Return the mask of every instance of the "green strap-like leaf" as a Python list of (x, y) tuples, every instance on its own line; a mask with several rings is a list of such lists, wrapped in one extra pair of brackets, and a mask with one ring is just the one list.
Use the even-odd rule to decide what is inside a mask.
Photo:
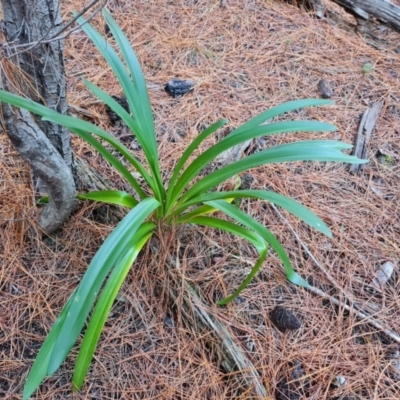
[(241, 132), (240, 135), (229, 135), (220, 142), (211, 147), (194, 160), (186, 169), (178, 180), (173, 190), (173, 194), (171, 198), (172, 205), (188, 184), (195, 176), (221, 153), (236, 145), (255, 138), (267, 135), (300, 131), (308, 132), (313, 131), (328, 131), (337, 130), (337, 128), (333, 125), (316, 121), (284, 121), (275, 123), (264, 125)]
[(205, 192), (235, 175), (252, 168), (271, 163), (298, 161), (334, 161), (350, 163), (365, 163), (365, 160), (361, 160), (354, 156), (350, 156), (342, 153), (337, 148), (343, 148), (344, 145), (328, 141), (305, 141), (287, 144), (274, 147), (251, 155), (234, 163), (228, 165), (208, 175), (192, 186), (179, 202), (179, 206), (198, 195)]
[(268, 120), (284, 113), (298, 109), (315, 106), (323, 106), (335, 104), (331, 100), (313, 99), (303, 99), (301, 100), (296, 100), (284, 103), (276, 106), (259, 114), (248, 121), (230, 133), (228, 136), (232, 136), (239, 135), (243, 132), (247, 130), (253, 129), (264, 123)]
[[(44, 120), (48, 120), (67, 127), (94, 147), (114, 168), (121, 173), (137, 192), (141, 198), (147, 197), (136, 180), (123, 164), (106, 149), (93, 137), (88, 132), (93, 132), (103, 139), (109, 142), (110, 144), (123, 146), (110, 135), (106, 132), (94, 125), (82, 120), (72, 117), (63, 115), (42, 105), (16, 95), (0, 90), (0, 100), (11, 105), (25, 109), (38, 115), (42, 116)], [(140, 173), (146, 173), (137, 163), (136, 167)], [(126, 149), (128, 153), (130, 152)]]
[[(66, 313), (61, 313), (53, 325), (51, 330), (41, 348), (28, 375), (23, 391), (23, 400), (28, 400), (30, 397), (36, 390), (47, 375), (49, 361), (62, 326), (66, 317)], [(76, 292), (76, 289), (66, 304), (65, 303), (64, 309), (69, 307)]]
[[(176, 210), (177, 215), (181, 214), (186, 209), (194, 205), (204, 203), (208, 201), (229, 199), (234, 198), (250, 198), (266, 200), (285, 209), (298, 217), (312, 227), (331, 238), (332, 235), (329, 229), (324, 222), (305, 206), (294, 200), (271, 191), (259, 190), (236, 190), (238, 191), (218, 192), (208, 193), (195, 197)], [(189, 214), (194, 215), (194, 211), (201, 209), (205, 206), (200, 206), (199, 208), (189, 213), (182, 215), (183, 220)]]
[(105, 241), (92, 260), (79, 286), (73, 293), (54, 324), (35, 360), (24, 387), (24, 400), (28, 399), (38, 387), (45, 377), (53, 375), (65, 359), (76, 340), (91, 309), (100, 288), (105, 278), (115, 265), (128, 250), (129, 243), (133, 240), (138, 240), (156, 226), (152, 223), (143, 223), (143, 221), (159, 204), (155, 199), (147, 198), (132, 210), (119, 224)]
[(218, 200), (214, 201), (206, 202), (206, 205), (216, 208), (245, 226), (249, 229), (253, 230), (265, 239), (277, 253), (283, 263), (287, 279), (291, 282), (300, 286), (307, 287), (310, 285), (295, 272), (286, 253), (286, 252), (275, 236), (265, 227), (247, 214), (240, 210), (236, 207), (222, 200)]
[[(148, 126), (145, 121), (147, 117), (141, 114), (142, 109), (140, 105), (141, 99), (139, 91), (135, 86), (126, 70), (126, 68), (112, 47), (97, 30), (92, 27), (84, 18), (80, 17), (77, 21), (82, 25), (82, 29), (95, 45), (106, 60), (116, 76), (126, 97), (128, 103), (134, 115), (135, 120), (140, 128), (136, 133), (137, 139), (144, 151), (155, 180), (159, 174), (158, 161), (158, 153), (154, 131), (147, 131)], [(111, 31), (114, 35), (114, 26)], [(109, 25), (111, 30), (111, 23)]]
[(70, 128), (73, 132), (82, 138), (94, 148), (120, 173), (135, 190), (142, 199), (146, 198), (147, 196), (137, 181), (119, 159), (117, 158), (110, 152), (97, 140), (89, 133), (86, 132), (86, 131), (74, 128)]
[(131, 195), (123, 191), (113, 190), (104, 190), (102, 191), (96, 191), (83, 194), (77, 196), (78, 199), (83, 200), (92, 200), (105, 203), (118, 205), (130, 208), (134, 208), (139, 202)]
[[(139, 131), (140, 129), (136, 122), (120, 104), (105, 92), (97, 86), (88, 81), (84, 80), (85, 85), (101, 100), (111, 108), (127, 125), (132, 130), (132, 135)], [(102, 138), (112, 145), (112, 146), (124, 156), (126, 160), (132, 164), (137, 171), (141, 174), (155, 194), (157, 194), (157, 188), (152, 177), (147, 172), (143, 166), (122, 143), (115, 139), (113, 136), (103, 132)]]
[(154, 153), (153, 156), (156, 161), (158, 157), (157, 152), (157, 145), (155, 135), (155, 131), (152, 112), (145, 80), (140, 64), (134, 51), (129, 41), (119, 26), (105, 7), (103, 10), (103, 14), (117, 44), (121, 51), (126, 64), (130, 72), (133, 83), (137, 91), (137, 97), (132, 99), (136, 110), (136, 118), (139, 118), (137, 115), (140, 111), (140, 118), (146, 128), (145, 131), (148, 134), (153, 133), (149, 135), (148, 139), (151, 144)]
[(241, 292), (247, 287), (258, 272), (266, 258), (267, 254), (267, 245), (260, 235), (256, 233), (234, 224), (233, 223), (216, 218), (210, 217), (195, 217), (190, 222), (195, 224), (212, 227), (218, 229), (230, 232), (247, 240), (255, 246), (259, 254), (259, 257), (256, 263), (253, 267), (248, 275), (242, 283), (232, 294), (225, 298), (218, 301), (217, 305), (224, 305), (230, 302), (240, 295)]
[(170, 202), (172, 194), (173, 189), (175, 185), (177, 179), (183, 168), (185, 164), (188, 159), (203, 141), (209, 136), (215, 132), (221, 127), (227, 123), (226, 119), (218, 121), (201, 132), (192, 142), (185, 151), (179, 160), (174, 169), (173, 174), (170, 180), (167, 195), (167, 203), (166, 214), (172, 205)]
[(48, 369), (48, 375), (52, 375), (58, 368), (65, 359), (79, 334), (101, 286), (105, 278), (118, 260), (125, 249), (141, 226), (144, 220), (159, 206), (159, 202), (152, 198), (146, 198), (125, 216), (102, 245), (92, 260), (79, 286), (69, 307), (63, 310), (66, 315), (56, 342), (54, 348), (55, 349), (50, 359)]
[(73, 378), (73, 382), (74, 390), (79, 390), (82, 385), (91, 361), (101, 333), (108, 315), (116, 297), (134, 261), (142, 248), (151, 236), (153, 227), (149, 226), (149, 232), (137, 241), (131, 243), (127, 253), (123, 259), (113, 270), (100, 296), (84, 336), (75, 366)]

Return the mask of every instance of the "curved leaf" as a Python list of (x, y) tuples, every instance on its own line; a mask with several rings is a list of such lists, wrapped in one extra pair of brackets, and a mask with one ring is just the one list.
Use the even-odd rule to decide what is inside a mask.
[[(140, 128), (135, 132), (137, 139), (144, 151), (154, 178), (158, 180), (159, 174), (158, 157), (158, 153), (154, 130), (148, 130), (147, 117), (142, 114), (143, 108), (140, 106), (142, 99), (137, 87), (135, 86), (126, 70), (125, 66), (112, 47), (96, 29), (88, 23), (84, 18), (80, 17), (77, 21), (82, 25), (82, 29), (98, 49), (112, 69), (119, 82), (130, 107), (133, 112), (135, 120)], [(113, 34), (119, 37), (111, 20), (109, 26)]]
[(264, 123), (268, 120), (274, 117), (285, 113), (291, 111), (308, 107), (315, 106), (322, 106), (335, 104), (331, 100), (313, 99), (303, 99), (301, 100), (296, 100), (280, 104), (269, 109), (259, 114), (248, 121), (230, 133), (228, 136), (240, 135), (243, 132), (247, 130), (253, 129)]
[(196, 217), (191, 220), (191, 223), (207, 226), (230, 232), (247, 240), (255, 246), (259, 254), (259, 257), (256, 263), (253, 267), (248, 275), (242, 283), (232, 294), (225, 298), (217, 301), (217, 305), (226, 305), (240, 295), (240, 294), (249, 284), (258, 272), (266, 258), (267, 254), (267, 245), (260, 235), (227, 221), (216, 218), (208, 217)]
[(181, 205), (200, 193), (203, 193), (231, 177), (246, 170), (266, 164), (282, 162), (299, 161), (335, 161), (351, 163), (363, 163), (367, 162), (356, 157), (347, 155), (340, 152), (337, 148), (342, 148), (342, 145), (338, 145), (337, 142), (323, 141), (302, 141), (278, 146), (253, 154), (234, 163), (228, 165), (218, 170), (203, 178), (189, 189), (177, 204)]
[[(45, 120), (51, 121), (67, 127), (94, 147), (115, 169), (121, 173), (124, 177), (135, 189), (142, 199), (147, 197), (136, 180), (121, 162), (114, 156), (98, 141), (87, 132), (92, 132), (108, 142), (114, 146), (125, 147), (106, 132), (94, 125), (79, 119), (61, 114), (42, 105), (7, 92), (0, 90), (0, 100), (11, 105), (22, 108), (41, 116)], [(146, 180), (146, 171), (138, 164), (134, 165)], [(128, 153), (130, 152), (126, 149)]]
[(215, 132), (221, 127), (227, 123), (227, 119), (223, 119), (218, 121), (207, 128), (200, 133), (191, 143), (180, 158), (174, 169), (173, 174), (170, 180), (169, 185), (167, 196), (167, 206), (166, 211), (168, 214), (168, 211), (172, 205), (170, 202), (174, 186), (179, 175), (187, 160), (203, 141), (209, 136)]
[(146, 193), (143, 190), (137, 181), (119, 159), (117, 158), (110, 152), (97, 140), (90, 134), (83, 130), (72, 128), (69, 129), (79, 136), (87, 142), (105, 158), (131, 185), (142, 199), (147, 197)]
[(97, 191), (91, 192), (84, 194), (78, 195), (77, 198), (81, 200), (92, 200), (105, 203), (118, 205), (130, 208), (134, 208), (139, 202), (131, 195), (123, 191), (113, 190), (104, 190), (102, 191)]
[(191, 180), (204, 168), (222, 152), (234, 146), (244, 142), (258, 137), (280, 133), (287, 133), (299, 131), (328, 131), (337, 130), (337, 128), (333, 125), (316, 121), (283, 121), (264, 125), (244, 131), (234, 135), (229, 135), (196, 158), (184, 171), (174, 187), (171, 202), (172, 203), (176, 200)]
[[(131, 243), (127, 253), (120, 263), (114, 268), (100, 296), (90, 320), (82, 342), (75, 366), (73, 378), (73, 384), (74, 390), (79, 390), (82, 385), (91, 361), (101, 333), (108, 315), (116, 297), (134, 261), (142, 248), (151, 236), (153, 232), (149, 232), (137, 241)], [(149, 226), (150, 231), (154, 228)]]
[(236, 207), (222, 200), (217, 200), (204, 203), (218, 209), (246, 227), (253, 230), (265, 239), (277, 253), (283, 264), (286, 274), (287, 279), (291, 282), (299, 286), (305, 287), (309, 287), (309, 284), (295, 272), (286, 253), (286, 252), (275, 236), (265, 227), (247, 214), (240, 210)]
[[(300, 203), (287, 197), (271, 191), (259, 190), (237, 190), (239, 191), (218, 192), (208, 193), (195, 197), (184, 204), (175, 213), (179, 214), (187, 208), (196, 204), (204, 203), (208, 201), (219, 200), (224, 200), (234, 198), (250, 198), (266, 200), (285, 209), (293, 214), (318, 231), (331, 238), (333, 237), (329, 229), (323, 221), (311, 211)], [(189, 213), (182, 215), (182, 219), (204, 206), (200, 206), (199, 208)]]
[(159, 202), (152, 198), (146, 198), (127, 214), (112, 232), (97, 252), (91, 262), (76, 291), (72, 302), (69, 307), (65, 307), (62, 312), (66, 314), (63, 324), (54, 347), (55, 349), (50, 358), (47, 374), (51, 376), (65, 359), (76, 340), (80, 332), (101, 286), (104, 280), (136, 233), (145, 219), (159, 206)]

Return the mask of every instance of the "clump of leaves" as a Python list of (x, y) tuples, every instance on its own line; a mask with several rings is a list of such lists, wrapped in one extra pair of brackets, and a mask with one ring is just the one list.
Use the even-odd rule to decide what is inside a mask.
[[(55, 112), (42, 105), (0, 90), (0, 100), (39, 115), (45, 120), (63, 125), (92, 145), (126, 180), (132, 187), (131, 193), (116, 190), (100, 191), (83, 194), (79, 198), (125, 206), (131, 209), (105, 241), (92, 260), (79, 285), (70, 297), (48, 335), (33, 365), (24, 388), (23, 398), (28, 399), (46, 377), (54, 374), (70, 352), (92, 310), (76, 363), (73, 378), (73, 387), (78, 390), (82, 385), (108, 314), (123, 282), (136, 257), (153, 233), (157, 225), (164, 224), (174, 226), (188, 223), (206, 226), (232, 233), (249, 241), (259, 253), (259, 258), (245, 280), (232, 294), (218, 301), (219, 305), (227, 304), (244, 290), (258, 271), (266, 258), (269, 245), (278, 254), (284, 266), (288, 281), (306, 288), (309, 284), (293, 270), (286, 252), (272, 232), (234, 205), (233, 199), (248, 198), (261, 199), (275, 204), (289, 211), (320, 232), (331, 238), (331, 232), (322, 220), (298, 202), (271, 191), (253, 190), (209, 191), (218, 185), (244, 171), (266, 164), (304, 160), (311, 161), (332, 161), (354, 163), (366, 162), (341, 152), (353, 146), (341, 142), (313, 140), (280, 145), (259, 152), (221, 168), (203, 177), (199, 176), (203, 169), (223, 152), (245, 141), (267, 135), (300, 131), (333, 131), (337, 128), (330, 124), (314, 121), (286, 121), (266, 124), (266, 121), (291, 110), (312, 106), (332, 104), (327, 100), (311, 99), (287, 102), (260, 114), (236, 129), (221, 141), (209, 148), (189, 163), (189, 159), (202, 142), (225, 124), (227, 120), (220, 120), (207, 128), (190, 144), (177, 163), (168, 182), (162, 182), (153, 117), (145, 81), (137, 58), (127, 38), (108, 12), (104, 10), (104, 16), (121, 54), (122, 60), (110, 44), (88, 23), (82, 18), (78, 19), (83, 29), (99, 50), (113, 70), (122, 88), (132, 113), (127, 112), (114, 98), (92, 83), (85, 81), (87, 88), (115, 112), (135, 134), (147, 160), (147, 166), (143, 165), (126, 147), (107, 132), (89, 122)], [(141, 175), (148, 189), (143, 188), (127, 167), (100, 142), (105, 141), (121, 154), (127, 163)], [(230, 217), (235, 223), (212, 215), (217, 210)]]

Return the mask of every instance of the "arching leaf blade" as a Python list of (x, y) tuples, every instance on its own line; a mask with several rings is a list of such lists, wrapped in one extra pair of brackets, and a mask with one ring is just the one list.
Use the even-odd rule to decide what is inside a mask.
[(191, 220), (191, 223), (207, 226), (229, 232), (234, 234), (247, 240), (255, 246), (259, 254), (259, 257), (250, 272), (241, 284), (232, 294), (216, 302), (219, 305), (225, 305), (227, 304), (239, 296), (247, 287), (258, 272), (266, 258), (268, 253), (266, 243), (261, 236), (256, 233), (228, 221), (225, 221), (217, 218), (209, 217), (196, 217)]
[[(313, 228), (331, 238), (333, 237), (329, 229), (323, 221), (309, 209), (293, 199), (287, 197), (271, 191), (259, 190), (236, 190), (238, 191), (217, 192), (219, 191), (203, 194), (190, 200), (177, 210), (178, 215), (185, 209), (194, 205), (204, 203), (208, 201), (219, 200), (223, 200), (235, 198), (248, 198), (264, 200), (268, 201), (283, 208), (299, 218)], [(197, 210), (197, 209), (184, 215), (180, 218), (186, 218), (184, 217)], [(198, 208), (204, 207), (203, 205)]]
[(220, 128), (227, 123), (227, 119), (222, 119), (208, 127), (199, 134), (191, 143), (184, 152), (180, 158), (174, 169), (172, 176), (170, 180), (167, 195), (167, 213), (172, 205), (170, 201), (174, 187), (178, 177), (182, 172), (183, 167), (188, 159), (203, 141), (212, 134), (214, 133)]
[(296, 100), (283, 103), (273, 107), (259, 114), (248, 121), (230, 133), (228, 136), (240, 135), (244, 131), (255, 128), (264, 123), (268, 120), (284, 113), (298, 109), (302, 109), (307, 107), (332, 105), (334, 102), (330, 100), (316, 99), (302, 99), (300, 100)]
[(81, 200), (90, 200), (127, 207), (131, 209), (135, 207), (139, 202), (130, 194), (123, 191), (113, 190), (104, 190), (102, 191), (95, 191), (83, 194), (78, 195), (77, 198)]
[(219, 142), (204, 152), (193, 161), (185, 170), (177, 181), (174, 187), (172, 196), (171, 203), (175, 201), (193, 178), (212, 161), (219, 155), (230, 148), (244, 142), (258, 137), (281, 133), (292, 133), (297, 131), (308, 132), (330, 131), (337, 130), (335, 126), (330, 124), (316, 121), (283, 121), (264, 125), (241, 132), (240, 135), (229, 135)]
[(336, 143), (332, 146), (326, 141), (304, 141), (294, 143), (286, 144), (274, 147), (251, 155), (234, 163), (228, 165), (210, 174), (202, 179), (194, 185), (184, 194), (179, 202), (179, 206), (183, 204), (197, 195), (205, 192), (235, 175), (252, 168), (267, 164), (296, 161), (331, 161), (351, 163), (364, 163), (368, 161), (362, 160), (354, 156), (349, 156), (336, 149)]
[(294, 271), (286, 252), (275, 236), (265, 227), (257, 221), (236, 207), (222, 200), (206, 202), (206, 204), (218, 209), (238, 222), (242, 224), (247, 228), (253, 230), (266, 240), (266, 241), (277, 253), (283, 264), (286, 274), (287, 279), (291, 282), (299, 286), (306, 287), (306, 288), (310, 285)]
[(141, 226), (144, 220), (160, 205), (158, 201), (153, 198), (146, 198), (127, 214), (108, 237), (98, 251), (92, 260), (75, 293), (73, 300), (66, 310), (67, 314), (62, 324), (54, 349), (49, 362), (48, 375), (52, 375), (59, 367), (65, 359), (76, 340), (81, 330), (101, 286), (105, 278), (120, 258), (122, 253), (125, 249)]
[[(75, 366), (73, 378), (73, 386), (74, 390), (79, 390), (83, 383), (91, 362), (96, 347), (108, 315), (120, 289), (134, 261), (142, 248), (151, 236), (152, 232), (147, 233), (137, 241), (133, 241), (127, 253), (120, 263), (114, 268), (100, 296), (90, 320), (83, 339)], [(149, 226), (149, 231), (153, 230), (154, 226)]]

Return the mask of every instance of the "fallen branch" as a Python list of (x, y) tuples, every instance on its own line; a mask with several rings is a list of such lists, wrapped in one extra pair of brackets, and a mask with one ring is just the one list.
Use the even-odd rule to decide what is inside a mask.
[(381, 23), (398, 32), (400, 32), (400, 7), (386, 0), (330, 0), (341, 6), (347, 11), (354, 15), (356, 19), (369, 20), (373, 17), (378, 19)]

